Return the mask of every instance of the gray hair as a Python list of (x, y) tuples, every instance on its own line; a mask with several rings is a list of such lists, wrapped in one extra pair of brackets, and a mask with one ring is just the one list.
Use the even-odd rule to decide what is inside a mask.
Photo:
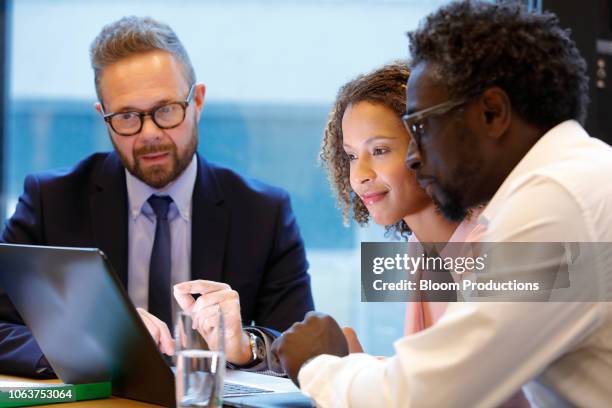
[(181, 64), (184, 76), (189, 86), (193, 85), (196, 80), (195, 73), (187, 52), (174, 31), (167, 25), (148, 17), (129, 16), (104, 26), (99, 35), (95, 38), (90, 47), (90, 54), (91, 64), (94, 71), (95, 86), (98, 99), (102, 101), (99, 82), (103, 69), (109, 65), (122, 59), (135, 55), (158, 50), (167, 52), (174, 56)]

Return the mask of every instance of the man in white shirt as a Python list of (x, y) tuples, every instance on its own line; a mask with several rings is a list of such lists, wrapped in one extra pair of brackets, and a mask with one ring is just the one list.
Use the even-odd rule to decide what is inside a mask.
[[(529, 14), (517, 6), (475, 2), (452, 3), (431, 15), (416, 31), (409, 33), (413, 70), (407, 86), (407, 113), (403, 118), (414, 140), (407, 156), (407, 164), (416, 171), (420, 183), (440, 204), (440, 208), (450, 219), (460, 219), (468, 208), (488, 202), (479, 220), (487, 227), (486, 242), (612, 242), (612, 147), (588, 135), (581, 126), (586, 114), (587, 90), (586, 63), (553, 14)], [(422, 406), (499, 407), (525, 384), (531, 404), (537, 406), (611, 406), (612, 397), (612, 303), (594, 301), (612, 298), (612, 244), (603, 244), (589, 261), (593, 269), (588, 271), (600, 293), (592, 301), (544, 302), (477, 302), (452, 304), (437, 325), (395, 342), (396, 356), (383, 360), (364, 354), (347, 354), (346, 342), (336, 322), (329, 315), (309, 314), (304, 322), (295, 325), (273, 344), (273, 351), (292, 378), (322, 407)]]

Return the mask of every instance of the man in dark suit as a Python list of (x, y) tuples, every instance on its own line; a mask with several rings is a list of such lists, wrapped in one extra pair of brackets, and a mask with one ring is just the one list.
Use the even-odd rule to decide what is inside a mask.
[[(2, 242), (58, 246), (97, 247), (105, 252), (147, 327), (163, 353), (172, 354), (173, 347), (169, 329), (172, 323), (172, 284), (179, 306), (193, 315), (199, 323), (198, 329), (206, 338), (215, 328), (211, 317), (220, 310), (225, 317), (227, 360), (239, 366), (265, 368), (267, 361), (264, 348), (276, 330), (281, 331), (303, 318), (313, 305), (303, 243), (286, 193), (280, 189), (247, 179), (229, 170), (210, 164), (196, 152), (198, 140), (197, 126), (204, 103), (205, 86), (196, 83), (194, 71), (184, 48), (170, 27), (148, 18), (128, 17), (106, 26), (91, 45), (91, 56), (98, 98), (96, 108), (106, 122), (115, 152), (90, 155), (66, 173), (50, 173), (28, 176), (15, 213), (7, 222), (1, 237)], [(0, 294), (0, 372), (22, 375), (43, 374), (51, 370), (36, 342), (6, 295)]]

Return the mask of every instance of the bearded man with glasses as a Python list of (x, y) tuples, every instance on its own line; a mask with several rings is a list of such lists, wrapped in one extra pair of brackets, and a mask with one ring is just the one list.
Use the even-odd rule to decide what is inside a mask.
[[(14, 215), (7, 222), (0, 240), (7, 243), (99, 248), (105, 253), (162, 353), (172, 354), (174, 349), (171, 331), (173, 317), (179, 308), (191, 313), (203, 337), (215, 336), (217, 311), (222, 311), (225, 324), (225, 351), (228, 362), (247, 369), (262, 370), (268, 367), (269, 355), (266, 351), (271, 340), (314, 308), (303, 242), (286, 192), (241, 176), (230, 170), (208, 163), (196, 150), (198, 143), (198, 125), (204, 104), (205, 86), (196, 82), (195, 73), (185, 49), (171, 27), (149, 18), (127, 17), (105, 26), (92, 44), (90, 52), (98, 101), (95, 108), (106, 125), (115, 152), (92, 154), (66, 173), (50, 173), (28, 176)], [(0, 292), (0, 373), (34, 376), (52, 374), (52, 370), (32, 336), (5, 294)]]

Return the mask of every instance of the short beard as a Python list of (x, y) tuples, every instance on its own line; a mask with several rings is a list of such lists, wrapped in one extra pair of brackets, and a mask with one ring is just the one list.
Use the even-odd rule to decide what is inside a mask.
[(441, 213), (449, 220), (455, 222), (460, 222), (464, 220), (469, 213), (469, 209), (477, 203), (465, 205), (465, 194), (475, 182), (479, 179), (478, 175), (482, 173), (482, 163), (476, 156), (472, 156), (469, 161), (463, 161), (461, 166), (454, 169), (450, 178), (454, 182), (452, 186), (438, 184), (438, 197), (431, 197), (439, 208)]
[(444, 195), (444, 202), (442, 202), (434, 196), (432, 199), (442, 215), (449, 220), (453, 222), (459, 222), (463, 221), (466, 217), (468, 213), (468, 209), (463, 206), (460, 199), (456, 193), (444, 189), (442, 194)]
[[(194, 154), (197, 148), (198, 140), (198, 133), (197, 126), (194, 126), (191, 136), (184, 155), (179, 155), (177, 147), (173, 141), (163, 144), (148, 145), (136, 150), (132, 150), (132, 156), (135, 164), (131, 165), (127, 158), (122, 154), (114, 143), (115, 149), (121, 160), (124, 166), (132, 175), (151, 187), (157, 189), (161, 189), (178, 178), (191, 162)], [(138, 158), (143, 155), (162, 151), (168, 151), (170, 158), (170, 167), (166, 168), (160, 165), (151, 166), (146, 171), (141, 168)]]
[(458, 133), (457, 138), (460, 143), (463, 143), (463, 158), (458, 166), (454, 168), (449, 179), (454, 183), (451, 185), (437, 185), (440, 197), (437, 198), (433, 197), (435, 203), (439, 208), (441, 213), (449, 220), (453, 222), (461, 222), (468, 216), (471, 205), (466, 206), (465, 203), (466, 194), (477, 181), (483, 170), (483, 164), (478, 153), (478, 146), (472, 133), (466, 126), (464, 122), (457, 122), (456, 124)]

